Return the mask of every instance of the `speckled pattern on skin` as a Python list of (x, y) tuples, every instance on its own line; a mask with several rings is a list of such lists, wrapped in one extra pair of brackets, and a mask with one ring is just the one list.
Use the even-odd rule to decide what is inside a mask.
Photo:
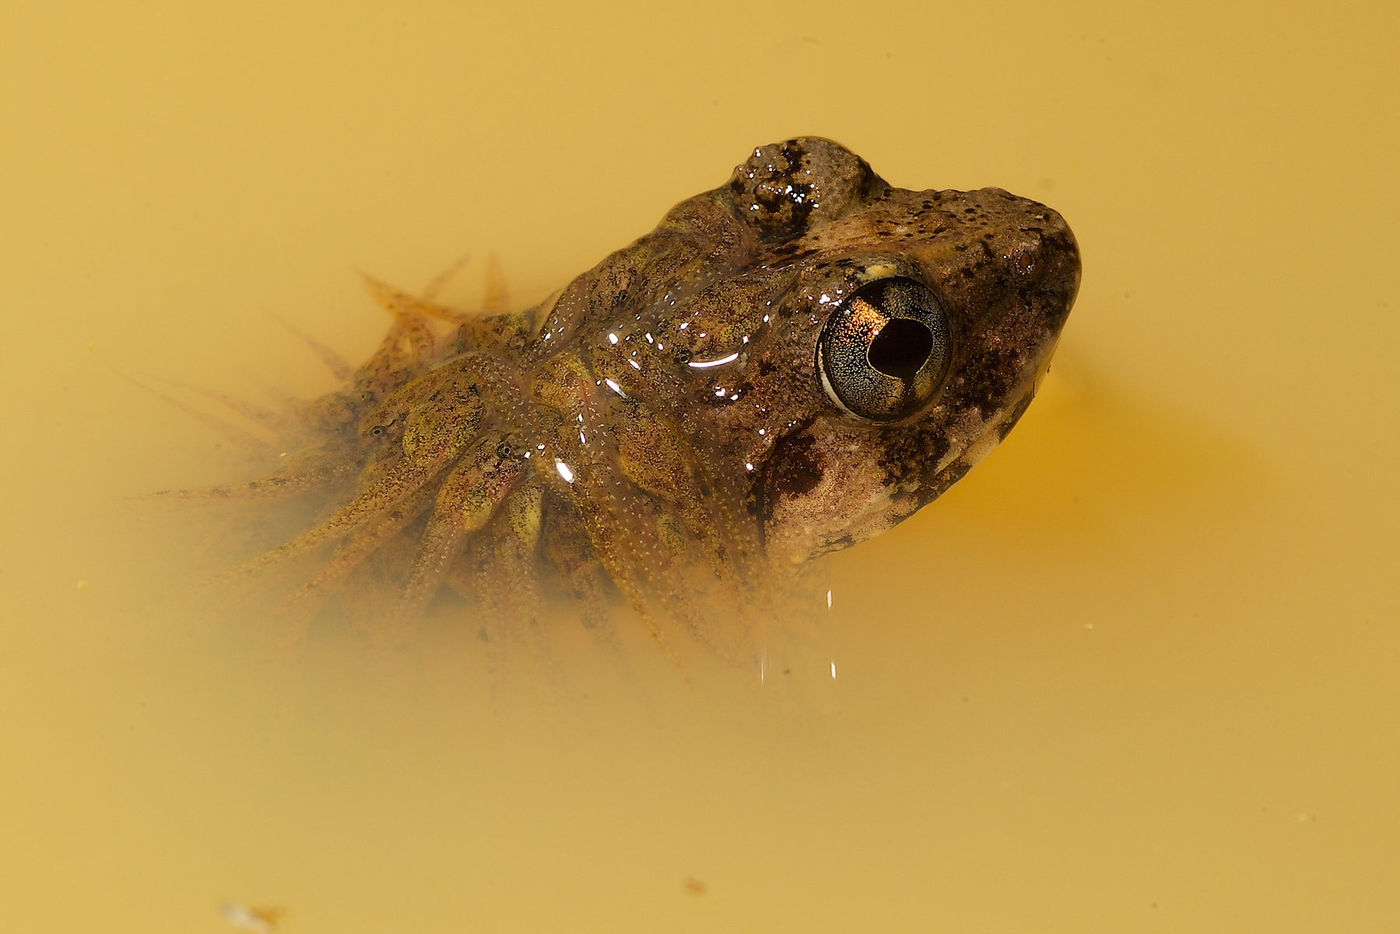
[(886, 530), (940, 494), (1005, 435), (1030, 402), (1076, 293), (1080, 267), (1074, 236), (1054, 210), (995, 188), (967, 192), (893, 189), (850, 151), (825, 139), (801, 138), (755, 149), (724, 186), (679, 203), (650, 234), (600, 262), (536, 308), (494, 317), (470, 317), (376, 283), (372, 288), (394, 320), (379, 350), (336, 391), (308, 405), (305, 417), (320, 440), (279, 475), (228, 492), (319, 491), (329, 505), (321, 523), (251, 564), (252, 569), (313, 548), (328, 551), (320, 570), (298, 596), (307, 605), (372, 580), (395, 593), (384, 626), (401, 629), (447, 588), (467, 597), (478, 622), (519, 625), (559, 594), (596, 609), (615, 591), (638, 609), (659, 638), (676, 623), (708, 642), (705, 601), (743, 602), (808, 559)]

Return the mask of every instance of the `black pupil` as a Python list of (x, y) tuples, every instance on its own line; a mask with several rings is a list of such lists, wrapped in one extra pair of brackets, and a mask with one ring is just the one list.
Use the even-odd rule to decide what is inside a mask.
[(929, 328), (922, 323), (911, 319), (897, 318), (887, 322), (870, 344), (867, 355), (870, 365), (880, 372), (906, 382), (910, 381), (927, 360), (933, 348), (933, 336)]

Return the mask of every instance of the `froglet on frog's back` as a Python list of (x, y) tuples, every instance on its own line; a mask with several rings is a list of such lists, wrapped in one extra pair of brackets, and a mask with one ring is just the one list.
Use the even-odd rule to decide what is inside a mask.
[(1074, 298), (1081, 272), (1076, 242), (1061, 216), (1042, 204), (993, 188), (965, 192), (893, 188), (853, 153), (826, 139), (800, 138), (755, 149), (723, 186), (677, 204), (653, 232), (611, 255), (533, 309), (491, 317), (469, 316), (375, 283), (373, 289), (394, 320), (378, 351), (337, 390), (306, 407), (316, 442), (279, 474), (227, 492), (318, 492), (329, 505), (322, 521), (253, 565), (317, 549), (326, 557), (298, 598), (312, 605), (371, 580), (391, 582), (390, 622), (407, 623), (447, 590), (467, 597), (477, 620), (533, 618), (559, 594), (596, 607), (615, 591), (653, 620), (673, 620), (704, 638), (704, 601), (760, 593), (768, 581), (815, 556), (861, 541), (899, 522), (948, 488), (1009, 431), (1031, 400)]

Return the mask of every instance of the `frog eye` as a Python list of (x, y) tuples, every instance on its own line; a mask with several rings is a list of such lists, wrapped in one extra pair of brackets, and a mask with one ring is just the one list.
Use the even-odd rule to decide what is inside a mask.
[(907, 277), (889, 277), (866, 284), (846, 298), (828, 317), (818, 338), (816, 362), (818, 374), (827, 395), (836, 405), (853, 415), (875, 421), (892, 421), (906, 416), (921, 408), (937, 393), (945, 377), (950, 357), (950, 338), (947, 319), (930, 289)]

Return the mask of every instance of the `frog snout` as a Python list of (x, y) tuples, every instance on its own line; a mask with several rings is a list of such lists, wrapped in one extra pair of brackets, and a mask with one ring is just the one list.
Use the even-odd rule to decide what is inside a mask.
[(1035, 252), (1035, 279), (1039, 291), (1054, 296), (1062, 309), (1060, 319), (1067, 315), (1077, 293), (1081, 274), (1081, 260), (1077, 242), (1068, 225), (1058, 213), (1045, 208), (1046, 221), (1042, 226)]

